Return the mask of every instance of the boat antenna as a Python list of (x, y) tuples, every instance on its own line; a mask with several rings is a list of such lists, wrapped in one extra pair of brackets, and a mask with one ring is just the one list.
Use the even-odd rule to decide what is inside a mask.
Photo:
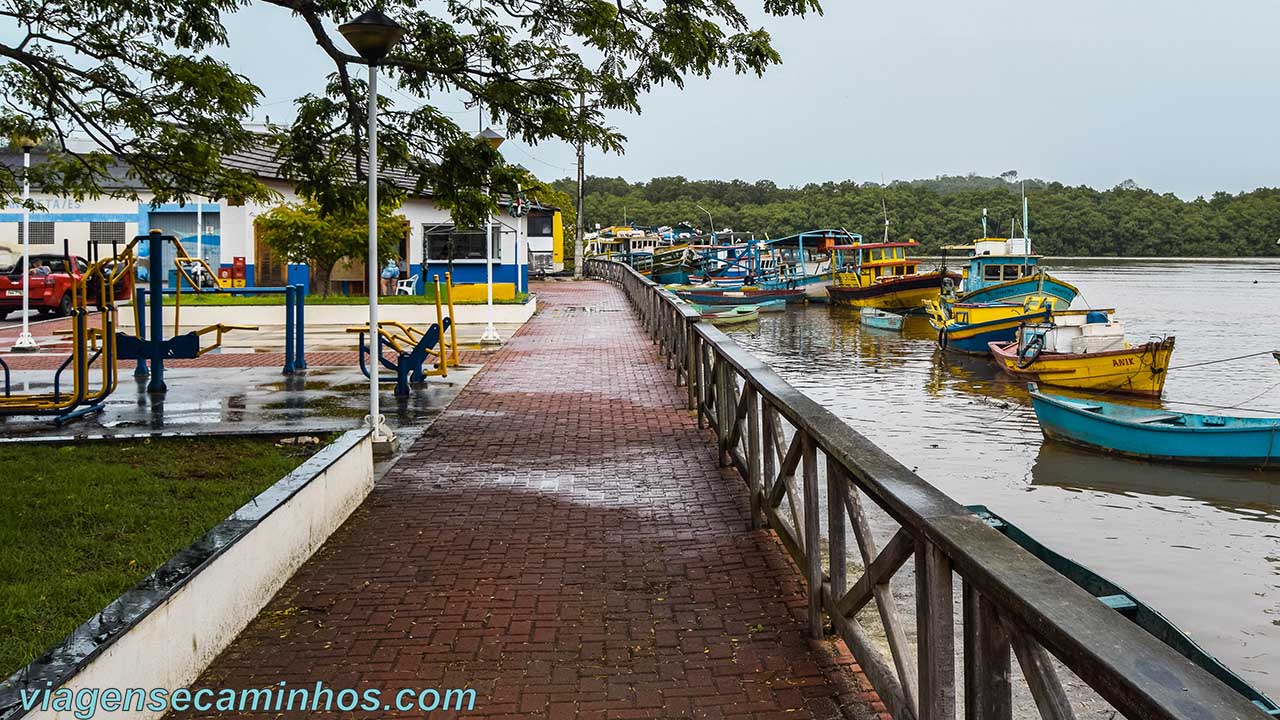
[(887, 213), (887, 204), (882, 196), (882, 210), (884, 217), (884, 242), (889, 243), (889, 219)]
[(983, 238), (987, 237), (988, 230), (987, 229), (987, 208), (984, 207), (982, 213), (982, 226)]
[(1023, 275), (1025, 275), (1028, 259), (1032, 251), (1028, 225), (1028, 204), (1025, 192), (1025, 180), (1021, 183), (1022, 191), (1022, 210), (1023, 218), (1022, 222), (1024, 239), (1026, 247), (1024, 248)]

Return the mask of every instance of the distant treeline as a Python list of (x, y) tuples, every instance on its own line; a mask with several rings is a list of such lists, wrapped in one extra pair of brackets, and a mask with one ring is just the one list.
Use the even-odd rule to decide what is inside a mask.
[[(966, 243), (981, 235), (981, 211), (988, 208), (988, 233), (993, 236), (1021, 235), (1021, 182), (1012, 170), (999, 177), (951, 176), (882, 185), (846, 181), (782, 188), (769, 181), (691, 181), (677, 175), (633, 184), (621, 178), (587, 177), (584, 217), (588, 228), (623, 224), (668, 225), (686, 221), (701, 229), (710, 226), (705, 209), (711, 212), (717, 229), (730, 228), (776, 238), (809, 229), (844, 228), (870, 239), (883, 236), (882, 199), (888, 208), (891, 239), (917, 239), (929, 253), (944, 245)], [(1110, 256), (1249, 256), (1280, 255), (1280, 189), (1267, 188), (1234, 195), (1223, 192), (1189, 201), (1144, 189), (1129, 180), (1107, 191), (1040, 180), (1024, 181), (1030, 208), (1030, 233), (1036, 253), (1048, 255)], [(552, 185), (574, 196), (576, 183), (566, 178)]]

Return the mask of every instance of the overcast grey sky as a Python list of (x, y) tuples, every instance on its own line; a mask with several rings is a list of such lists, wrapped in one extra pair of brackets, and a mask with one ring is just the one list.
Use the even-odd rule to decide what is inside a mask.
[[(783, 186), (828, 180), (880, 181), (972, 172), (991, 175), (1015, 168), (1021, 175), (1108, 188), (1129, 177), (1153, 189), (1185, 196), (1280, 185), (1280, 45), (1280, 4), (1272, 0), (1076, 0), (1050, 3), (1003, 0), (904, 0), (895, 3), (825, 0), (825, 15), (804, 20), (763, 18), (785, 60), (762, 78), (722, 75), (690, 81), (683, 91), (662, 87), (645, 100), (643, 115), (609, 118), (630, 138), (625, 156), (588, 152), (587, 173), (639, 179), (676, 174), (691, 178), (770, 179)], [(330, 66), (299, 23), (277, 8), (253, 7), (229, 20), (233, 47), (222, 55), (265, 89), (263, 114), (281, 121), (290, 115), (289, 98), (318, 88)], [(503, 152), (545, 178), (568, 176), (574, 172), (574, 151), (560, 142), (529, 148), (508, 142)], [(439, 104), (470, 128), (479, 120), (454, 99), (444, 98)]]

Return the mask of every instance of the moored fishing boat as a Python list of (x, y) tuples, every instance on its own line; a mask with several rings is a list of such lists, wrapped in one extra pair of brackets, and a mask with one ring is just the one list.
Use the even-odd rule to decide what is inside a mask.
[(1201, 463), (1241, 465), (1265, 469), (1280, 469), (1280, 418), (1237, 417), (1179, 412), (1092, 400), (1084, 400), (1042, 393), (1034, 382), (1029, 387), (1035, 413), (1046, 438), (1104, 452), (1148, 459)]
[(943, 248), (947, 250), (963, 249), (968, 251), (967, 266), (958, 286), (953, 283), (945, 283), (942, 297), (944, 304), (963, 303), (1019, 302), (1030, 296), (1042, 296), (1052, 298), (1054, 308), (1068, 309), (1078, 292), (1076, 287), (1049, 274), (1039, 264), (1040, 257), (1032, 253), (1031, 241), (1026, 232), (1027, 218), (1026, 198), (1022, 204), (1024, 237), (996, 238), (986, 236), (987, 216), (984, 208), (982, 220), (984, 236), (969, 246)]
[(902, 315), (873, 308), (863, 308), (860, 313), (860, 322), (862, 325), (878, 329), (898, 331), (902, 329), (904, 318)]
[(689, 302), (705, 305), (745, 305), (779, 299), (788, 302), (801, 302), (806, 298), (803, 290), (743, 288), (733, 289), (699, 288), (675, 290), (677, 295)]
[(1050, 323), (1023, 325), (1015, 341), (1005, 343), (989, 342), (990, 352), (1002, 370), (1018, 378), (1061, 387), (1156, 397), (1161, 395), (1175, 342), (1173, 336), (1133, 347), (1124, 340), (1123, 324), (1112, 319), (1108, 311), (1091, 310), (1087, 311), (1054, 311)]
[(937, 332), (937, 344), (941, 349), (976, 355), (988, 355), (990, 342), (1008, 342), (1014, 339), (1020, 324), (1045, 321), (1050, 317), (1052, 309), (1052, 298), (1033, 296), (1020, 303), (969, 303), (947, 306), (940, 302), (928, 301), (926, 307), (931, 325)]
[(914, 240), (889, 242), (889, 218), (885, 208), (884, 239), (878, 243), (863, 243), (860, 235), (850, 234), (858, 242), (831, 246), (835, 265), (834, 282), (826, 287), (826, 291), (832, 303), (847, 306), (902, 311), (919, 310), (927, 300), (939, 300), (944, 280), (949, 278), (953, 284), (961, 279), (960, 274), (946, 271), (945, 267), (933, 271), (919, 272), (919, 262), (908, 256), (908, 251), (919, 246)]

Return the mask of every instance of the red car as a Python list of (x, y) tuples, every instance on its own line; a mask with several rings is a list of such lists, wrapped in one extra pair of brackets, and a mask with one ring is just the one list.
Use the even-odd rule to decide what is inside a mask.
[[(34, 271), (28, 280), (31, 293), (29, 307), (43, 315), (55, 314), (61, 316), (68, 315), (72, 308), (71, 285), (74, 280), (78, 280), (88, 267), (87, 260), (78, 256), (72, 256), (72, 273), (68, 274), (64, 255), (46, 254), (34, 254), (30, 259)], [(21, 256), (12, 259), (6, 258), (0, 259), (0, 321), (13, 312), (20, 312), (22, 307), (23, 263)], [(128, 299), (132, 284), (129, 278), (123, 278), (116, 284), (116, 300)], [(91, 282), (87, 292), (90, 306), (97, 300), (97, 288)]]

